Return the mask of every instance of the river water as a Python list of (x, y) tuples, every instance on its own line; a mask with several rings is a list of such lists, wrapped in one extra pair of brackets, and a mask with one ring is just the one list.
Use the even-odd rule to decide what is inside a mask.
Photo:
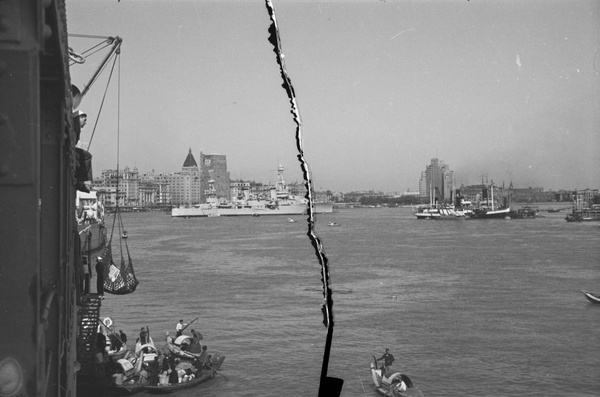
[[(409, 375), (425, 396), (600, 396), (600, 331), (600, 306), (589, 303), (579, 291), (584, 288), (600, 293), (600, 228), (598, 223), (567, 223), (563, 213), (542, 213), (538, 219), (435, 221), (416, 220), (409, 209), (363, 208), (317, 216), (317, 231), (329, 260), (333, 291), (335, 327), (328, 375), (344, 379), (343, 396), (376, 396), (369, 373), (370, 358), (389, 348), (396, 358), (394, 366)], [(164, 345), (166, 330), (173, 334), (176, 321), (200, 318), (190, 327), (200, 330), (210, 350), (227, 355), (220, 376), (197, 388), (176, 393), (180, 396), (317, 396), (326, 333), (321, 312), (323, 297), (319, 263), (308, 238), (305, 217), (295, 217), (297, 223), (287, 223), (287, 217), (175, 218), (159, 213), (135, 213), (122, 216), (139, 285), (135, 293), (125, 296), (106, 295), (101, 314), (113, 318), (117, 329), (123, 329), (133, 342), (141, 326), (148, 326), (157, 347)], [(326, 227), (328, 220), (339, 223), (341, 227)], [(118, 246), (113, 242), (113, 255), (118, 257)]]

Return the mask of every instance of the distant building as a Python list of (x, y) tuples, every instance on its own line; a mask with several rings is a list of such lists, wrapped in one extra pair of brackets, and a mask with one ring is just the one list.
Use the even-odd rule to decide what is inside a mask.
[(511, 182), (509, 186), (509, 196), (511, 202), (539, 202), (552, 201), (554, 194), (549, 195), (546, 193), (544, 193), (544, 189), (541, 187), (515, 188)]
[(400, 193), (400, 197), (407, 196), (414, 197), (421, 196), (421, 193), (416, 191), (410, 191), (410, 189), (406, 189), (408, 190), (401, 194)]
[(347, 193), (344, 194), (344, 201), (349, 202), (356, 202), (360, 201), (361, 198), (366, 197), (380, 197), (385, 195), (382, 191), (377, 192), (373, 190), (369, 190), (369, 191), (364, 190), (362, 191), (355, 191)]
[(187, 156), (182, 167), (181, 172), (171, 174), (168, 178), (170, 186), (171, 204), (175, 206), (200, 204), (201, 200), (201, 191), (200, 170), (190, 148)]
[[(140, 201), (139, 192), (139, 173), (137, 167), (134, 167), (133, 170), (126, 166), (125, 169), (121, 171), (113, 170), (103, 170), (101, 178), (94, 182), (99, 182), (100, 188), (110, 188), (115, 191), (114, 203), (118, 202), (119, 205), (124, 206), (133, 206), (138, 205)], [(113, 202), (111, 198), (109, 201)]]
[(202, 187), (200, 194), (200, 202), (205, 203), (209, 193), (209, 181), (212, 181), (217, 198), (220, 199), (231, 200), (231, 182), (229, 173), (227, 170), (227, 166), (226, 155), (216, 154), (203, 154), (201, 151), (200, 156), (200, 184)]
[(453, 173), (443, 161), (436, 158), (432, 158), (431, 162), (421, 174), (419, 185), (419, 193), (422, 198), (427, 199), (433, 196), (433, 200), (437, 202), (453, 202), (454, 184), (454, 177)]
[(171, 200), (170, 187), (172, 174), (157, 173), (153, 170), (150, 172), (139, 175), (140, 183), (140, 203), (142, 206), (147, 205), (171, 205)]

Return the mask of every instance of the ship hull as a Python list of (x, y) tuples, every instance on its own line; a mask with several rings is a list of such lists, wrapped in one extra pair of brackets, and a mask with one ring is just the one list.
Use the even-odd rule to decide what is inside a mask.
[[(261, 216), (284, 215), (301, 215), (307, 213), (307, 204), (299, 204), (280, 205), (276, 207), (269, 207), (265, 205), (258, 205), (234, 207), (216, 207), (208, 205), (201, 205), (197, 207), (187, 208), (172, 208), (172, 217), (210, 217), (233, 216)], [(315, 213), (333, 213), (333, 203), (314, 203)]]
[(96, 223), (92, 224), (84, 225), (80, 224), (78, 226), (78, 231), (80, 239), (81, 252), (85, 253), (92, 252), (98, 252), (103, 250), (106, 244), (106, 228), (101, 224)]
[(510, 217), (510, 208), (506, 208), (499, 210), (492, 210), (476, 211), (470, 215), (471, 219), (505, 219), (506, 217)]

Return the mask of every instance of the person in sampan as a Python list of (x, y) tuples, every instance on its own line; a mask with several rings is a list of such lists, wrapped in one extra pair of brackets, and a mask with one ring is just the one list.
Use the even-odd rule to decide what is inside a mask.
[(176, 337), (178, 337), (182, 335), (183, 329), (188, 325), (182, 321), (184, 320), (182, 319), (177, 323), (176, 328)]
[(378, 361), (384, 360), (384, 362), (382, 374), (383, 375), (389, 371), (389, 368), (395, 360), (394, 356), (389, 352), (389, 349), (386, 349), (385, 352), (380, 358), (376, 359)]

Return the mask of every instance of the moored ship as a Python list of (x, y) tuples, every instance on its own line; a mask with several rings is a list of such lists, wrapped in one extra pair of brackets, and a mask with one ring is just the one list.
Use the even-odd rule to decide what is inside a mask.
[(511, 210), (510, 206), (506, 207), (498, 207), (494, 200), (494, 193), (495, 187), (493, 181), (489, 188), (492, 197), (488, 196), (488, 188), (484, 187), (482, 191), (482, 200), (477, 207), (473, 209), (473, 211), (470, 215), (470, 219), (510, 219)]
[(596, 221), (600, 221), (600, 204), (591, 204), (585, 201), (583, 192), (575, 192), (573, 199), (573, 207), (571, 213), (567, 214), (565, 218), (566, 221), (571, 222)]
[(465, 218), (465, 214), (462, 212), (451, 207), (441, 207), (430, 206), (426, 207), (418, 207), (414, 213), (417, 219), (449, 220), (457, 220)]
[[(275, 188), (271, 190), (270, 198), (266, 199), (258, 197), (252, 199), (246, 190), (243, 197), (232, 201), (218, 200), (214, 186), (215, 181), (211, 178), (208, 182), (208, 198), (206, 203), (202, 204), (198, 204), (188, 207), (178, 207), (172, 209), (172, 217), (209, 217), (232, 216), (251, 216), (274, 215), (301, 215), (307, 213), (309, 203), (307, 199), (290, 194), (289, 190), (283, 176), (283, 168), (280, 164), (278, 168), (278, 179)], [(313, 213), (333, 213), (333, 203), (320, 203), (313, 203)]]

